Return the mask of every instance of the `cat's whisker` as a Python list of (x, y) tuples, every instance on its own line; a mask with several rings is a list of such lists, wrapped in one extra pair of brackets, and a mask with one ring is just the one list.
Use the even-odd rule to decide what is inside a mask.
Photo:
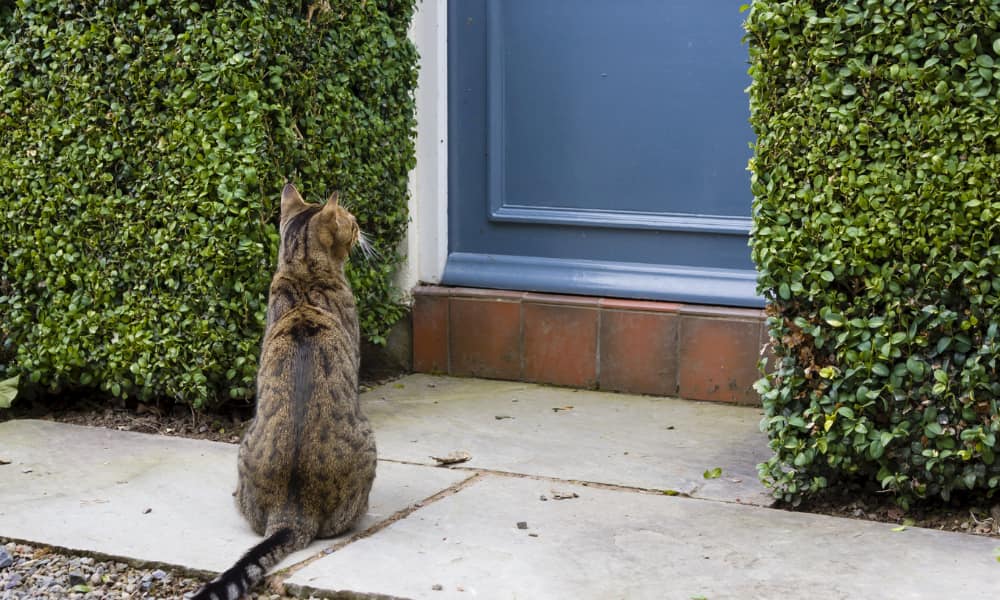
[(357, 244), (360, 249), (365, 260), (376, 260), (380, 258), (380, 254), (368, 237), (363, 232), (359, 231)]

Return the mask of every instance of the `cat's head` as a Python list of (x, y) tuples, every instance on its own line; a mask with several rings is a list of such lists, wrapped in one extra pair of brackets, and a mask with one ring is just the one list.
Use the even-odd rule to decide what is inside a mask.
[(366, 243), (354, 216), (338, 202), (338, 196), (335, 192), (324, 205), (307, 204), (293, 185), (289, 183), (283, 187), (281, 198), (279, 264), (290, 264), (296, 262), (315, 265), (333, 262), (342, 263), (355, 245)]

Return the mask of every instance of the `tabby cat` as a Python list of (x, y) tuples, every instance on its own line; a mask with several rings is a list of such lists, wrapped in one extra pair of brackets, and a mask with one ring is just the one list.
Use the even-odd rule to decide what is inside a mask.
[(343, 270), (349, 251), (357, 244), (367, 245), (352, 214), (338, 204), (336, 194), (323, 206), (306, 204), (293, 185), (287, 183), (282, 191), (278, 266), (270, 287), (266, 327), (258, 371), (256, 413), (239, 447), (237, 505), (256, 533), (267, 536), (226, 571), (198, 591), (192, 600), (237, 600), (262, 579), (267, 571), (291, 552), (307, 546), (314, 538), (335, 536), (349, 529), (366, 511), (376, 468), (376, 449), (371, 425), (361, 410), (358, 396), (359, 326), (354, 298)]

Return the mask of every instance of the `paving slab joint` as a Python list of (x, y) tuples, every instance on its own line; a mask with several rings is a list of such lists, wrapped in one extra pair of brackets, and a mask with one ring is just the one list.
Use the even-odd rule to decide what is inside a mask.
[(298, 598), (319, 598), (331, 600), (412, 600), (412, 598), (374, 593), (346, 591), (333, 591), (310, 587), (311, 586), (291, 586), (297, 590), (293, 593), (285, 591), (285, 595), (292, 595)]
[[(298, 571), (315, 562), (355, 542), (373, 535), (394, 523), (405, 518), (422, 508), (457, 493), (479, 480), (482, 475), (475, 471), (468, 477), (420, 501), (414, 503), (369, 527), (333, 544), (317, 554), (268, 576), (266, 584), (273, 592), (302, 597), (307, 597), (323, 591), (319, 590), (307, 591), (303, 586), (287, 585), (284, 582)], [(373, 598), (389, 600), (404, 600), (387, 596), (358, 594), (353, 592), (337, 592), (332, 595), (320, 596), (327, 598)]]
[[(662, 495), (685, 497), (696, 500), (744, 506), (755, 505), (767, 508), (773, 508), (774, 500), (766, 504), (757, 504), (749, 502), (743, 502), (720, 498), (701, 497), (696, 494), (704, 488), (704, 484), (695, 484), (690, 488), (682, 491), (668, 488), (655, 488), (604, 483), (595, 481), (559, 478), (541, 475), (536, 475), (471, 466), (451, 465), (439, 465), (439, 467), (455, 471), (468, 471), (479, 476), (486, 475), (516, 479), (525, 479), (539, 481), (547, 481), (555, 484), (576, 485), (598, 489), (635, 493), (639, 494)], [(393, 459), (379, 459), (387, 462), (415, 466), (429, 466), (425, 463)], [(462, 488), (466, 487), (474, 478), (470, 478), (458, 484)], [(452, 494), (445, 490), (440, 494), (447, 495)]]

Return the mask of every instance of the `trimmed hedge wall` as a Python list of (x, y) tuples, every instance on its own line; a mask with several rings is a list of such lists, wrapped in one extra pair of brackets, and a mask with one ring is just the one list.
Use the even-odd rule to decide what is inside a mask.
[(97, 386), (117, 397), (170, 397), (196, 406), (252, 397), (268, 285), (277, 254), (277, 206), (282, 183), (292, 179), (316, 202), (337, 188), (381, 253), (381, 261), (354, 260), (349, 269), (366, 337), (377, 342), (403, 311), (390, 284), (399, 243), (406, 231), (407, 174), (414, 164), (413, 135), (417, 53), (407, 37), (414, 0), (333, 1), (313, 13), (302, 1), (82, 1), (20, 0), (0, 12), (0, 374), (54, 390)]
[(775, 358), (772, 371), (758, 384), (767, 414), (761, 425), (770, 436), (774, 457), (760, 467), (762, 479), (774, 487), (776, 496), (793, 503), (836, 482), (860, 482), (894, 493), (901, 504), (932, 496), (948, 499), (957, 490), (993, 494), (1000, 484), (998, 445), (1000, 249), (1000, 1), (951, 2), (755, 0), (746, 23), (753, 81), (750, 90), (752, 121), (758, 136), (752, 165), (754, 194), (752, 252), (760, 271), (759, 290), (769, 300), (769, 324)]

